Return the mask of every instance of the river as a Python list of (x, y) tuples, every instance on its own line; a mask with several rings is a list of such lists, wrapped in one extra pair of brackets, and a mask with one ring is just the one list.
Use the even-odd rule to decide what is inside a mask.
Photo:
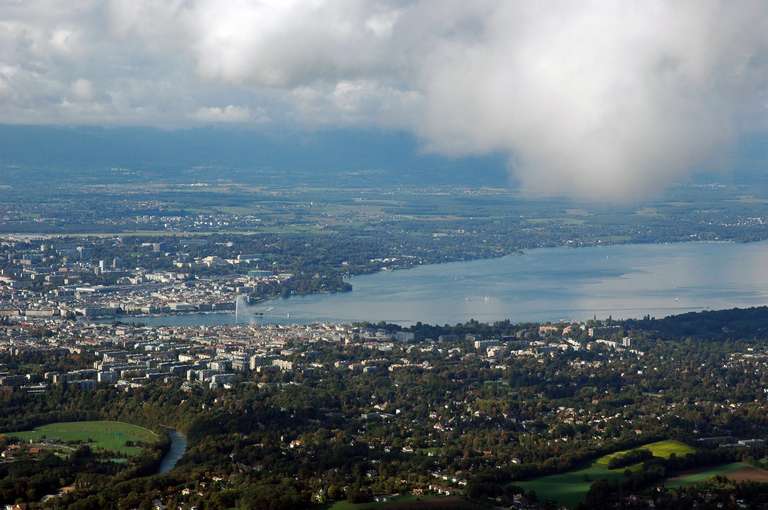
[(186, 451), (187, 445), (187, 439), (185, 435), (180, 432), (170, 428), (168, 431), (171, 442), (170, 448), (162, 459), (158, 470), (158, 474), (163, 474), (168, 472), (174, 468), (179, 460), (181, 459)]
[[(502, 258), (423, 266), (407, 270), (383, 272), (351, 278), (354, 291), (348, 293), (315, 295), (274, 300), (239, 313), (238, 322), (283, 323), (381, 321), (409, 324), (419, 321), (440, 324), (462, 322), (473, 318), (482, 321), (509, 319), (516, 321), (540, 321), (597, 317), (632, 318), (648, 314), (659, 317), (688, 311), (753, 306), (768, 304), (768, 242), (744, 243), (693, 243), (626, 245), (579, 248), (544, 248)], [(206, 325), (235, 323), (234, 314), (192, 314), (137, 319), (149, 325)]]

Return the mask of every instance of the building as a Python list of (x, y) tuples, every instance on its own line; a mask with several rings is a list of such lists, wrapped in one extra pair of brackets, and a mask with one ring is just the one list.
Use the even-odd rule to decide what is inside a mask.
[(607, 337), (611, 337), (623, 334), (623, 328), (618, 325), (613, 325), (609, 326), (604, 326), (592, 327), (588, 329), (588, 333), (589, 337), (594, 338)]
[(415, 333), (411, 332), (399, 331), (394, 334), (394, 339), (400, 342), (408, 343), (409, 342), (413, 342), (415, 339)]
[(103, 371), (97, 373), (97, 382), (99, 383), (112, 384), (116, 382), (118, 378), (118, 373), (111, 371)]
[(231, 368), (231, 360), (214, 360), (208, 363), (208, 367), (212, 370), (219, 372), (225, 372)]
[(257, 278), (265, 278), (274, 276), (274, 272), (267, 270), (263, 270), (258, 269), (254, 270), (250, 270), (246, 273), (248, 277)]
[(210, 381), (211, 386), (214, 387), (219, 385), (228, 384), (234, 381), (236, 374), (232, 373), (224, 373), (222, 374), (216, 374), (211, 376)]
[(485, 351), (490, 347), (494, 347), (502, 344), (497, 340), (476, 340), (473, 345), (476, 350), (481, 351)]
[(293, 369), (293, 362), (285, 360), (280, 359), (276, 359), (272, 361), (272, 366), (274, 366), (284, 371), (289, 371)]
[(23, 375), (5, 375), (0, 377), (0, 385), (5, 386), (18, 387), (23, 385), (27, 383), (27, 378)]

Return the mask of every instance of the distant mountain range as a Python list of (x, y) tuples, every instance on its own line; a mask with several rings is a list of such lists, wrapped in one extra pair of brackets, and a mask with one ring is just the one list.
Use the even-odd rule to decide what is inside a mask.
[(128, 127), (109, 128), (0, 125), (0, 164), (5, 170), (0, 173), (0, 182), (33, 175), (56, 180), (114, 175), (113, 168), (141, 170), (144, 178), (187, 181), (191, 178), (222, 179), (231, 178), (241, 181), (257, 181), (268, 177), (272, 183), (283, 178), (286, 183), (339, 184), (337, 177), (342, 176), (344, 181), (367, 185), (422, 184), (505, 186), (509, 180), (504, 158), (499, 155), (462, 158), (449, 158), (423, 152), (417, 140), (407, 133), (375, 130), (327, 130), (311, 132), (268, 132), (257, 130), (226, 128), (203, 128), (176, 130)]
[[(191, 129), (167, 130), (142, 127), (81, 127), (0, 125), (0, 185), (39, 179), (48, 182), (83, 179), (102, 182), (133, 180), (153, 180), (177, 182), (224, 179), (275, 185), (391, 186), (404, 185), (512, 186), (504, 155), (452, 158), (424, 152), (417, 138), (405, 132), (370, 129), (330, 129), (313, 131), (249, 129), (230, 127), (203, 127)], [(765, 137), (756, 135), (741, 141), (723, 161), (715, 163), (726, 172), (697, 174), (692, 181), (701, 183), (718, 182), (745, 184), (768, 183), (768, 142)], [(129, 172), (115, 172), (116, 167)]]

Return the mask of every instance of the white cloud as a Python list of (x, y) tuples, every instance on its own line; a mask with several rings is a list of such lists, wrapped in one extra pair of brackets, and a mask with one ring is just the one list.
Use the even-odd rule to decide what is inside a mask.
[[(252, 115), (249, 108), (232, 105), (228, 105), (223, 107), (201, 107), (194, 113), (193, 117), (197, 120), (208, 123), (244, 123), (252, 120)], [(267, 120), (264, 113), (262, 111), (259, 117), (262, 122)]]
[(758, 1), (693, 0), (628, 2), (609, 0), (531, 2), (524, 0), (304, 0), (73, 0), (65, 5), (41, 0), (0, 3), (0, 122), (85, 122), (181, 125), (192, 122), (296, 122), (304, 124), (368, 124), (409, 129), (422, 138), (427, 149), (457, 155), (495, 151), (509, 156), (511, 171), (531, 190), (601, 198), (624, 198), (654, 190), (700, 166), (747, 131), (766, 128), (765, 106), (768, 89), (768, 4)]
[(418, 129), (437, 151), (461, 153), (497, 150), (513, 155), (513, 170), (527, 188), (540, 192), (569, 192), (588, 197), (630, 197), (653, 190), (706, 163), (713, 151), (722, 150), (740, 128), (741, 110), (752, 108), (767, 86), (765, 25), (768, 12), (761, 4), (742, 5), (732, 12), (718, 2), (666, 3), (563, 2), (552, 12), (543, 10), (539, 4), (506, 4), (487, 22), (481, 39), (447, 46), (430, 61), (422, 77), (429, 108)]
[(67, 29), (61, 28), (53, 30), (48, 41), (51, 49), (60, 54), (68, 55), (80, 50), (78, 37), (77, 33)]
[(88, 80), (80, 78), (76, 80), (72, 83), (71, 88), (72, 94), (76, 100), (81, 101), (88, 101), (92, 99), (94, 94), (93, 89), (93, 84)]

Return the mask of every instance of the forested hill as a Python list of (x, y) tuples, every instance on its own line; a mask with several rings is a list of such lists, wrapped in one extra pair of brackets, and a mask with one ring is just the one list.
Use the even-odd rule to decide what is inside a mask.
[(714, 311), (693, 312), (656, 319), (646, 318), (642, 320), (629, 320), (625, 322), (628, 329), (635, 329), (658, 332), (660, 337), (670, 339), (681, 339), (689, 337), (697, 339), (714, 340), (758, 338), (768, 338), (768, 306), (748, 308), (738, 308)]

